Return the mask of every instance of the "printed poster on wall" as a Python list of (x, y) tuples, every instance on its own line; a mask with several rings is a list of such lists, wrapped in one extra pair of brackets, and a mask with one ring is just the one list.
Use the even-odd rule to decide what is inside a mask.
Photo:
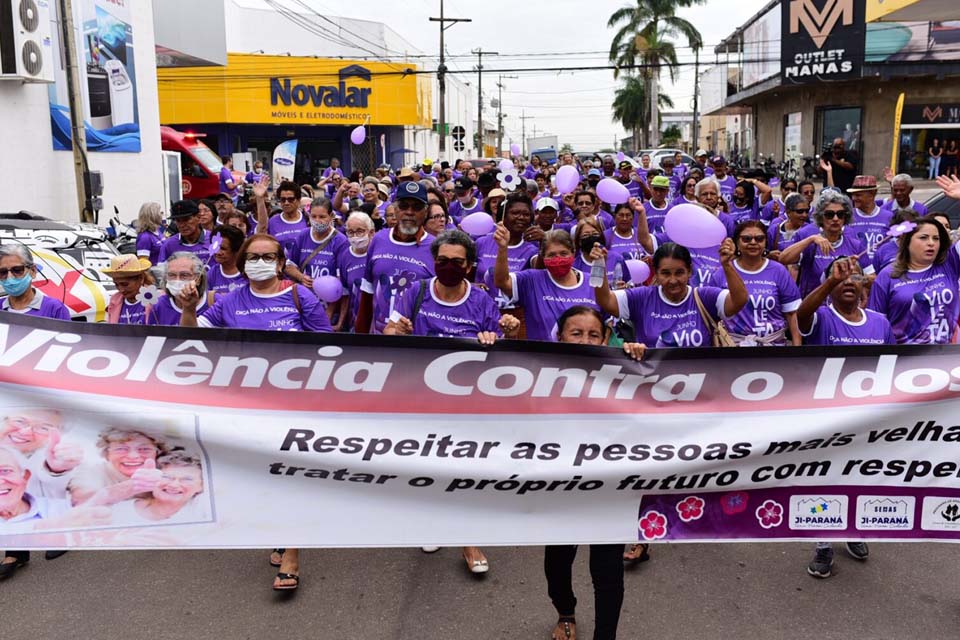
[[(79, 85), (83, 106), (87, 150), (105, 152), (139, 152), (141, 147), (138, 115), (133, 32), (130, 5), (137, 0), (114, 1), (108, 0), (82, 0), (73, 4), (76, 46), (79, 60)], [(55, 82), (48, 87), (54, 150), (71, 150), (72, 140), (66, 69), (62, 64), (56, 64), (54, 73)], [(53, 37), (54, 60), (61, 61), (63, 57), (63, 43), (59, 37)], [(51, 3), (56, 15), (52, 33), (59, 34), (58, 24), (60, 19), (58, 3)]]

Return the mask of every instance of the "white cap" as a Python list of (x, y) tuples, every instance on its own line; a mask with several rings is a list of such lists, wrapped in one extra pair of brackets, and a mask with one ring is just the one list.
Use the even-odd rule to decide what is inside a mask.
[(560, 211), (560, 207), (558, 203), (555, 199), (548, 197), (543, 197), (537, 201), (536, 208), (537, 211), (540, 211), (548, 207), (553, 208), (559, 212)]
[(706, 156), (708, 155), (707, 151), (703, 150), (704, 149), (700, 149), (696, 151), (695, 156), (695, 157)]

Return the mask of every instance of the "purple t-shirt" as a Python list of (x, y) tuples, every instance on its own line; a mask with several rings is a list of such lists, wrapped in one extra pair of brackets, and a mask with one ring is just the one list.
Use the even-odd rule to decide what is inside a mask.
[[(413, 320), (413, 335), (422, 336), (475, 338), (479, 332), (494, 332), (500, 335), (499, 325), (500, 313), (496, 302), (481, 289), (468, 283), (467, 292), (461, 300), (452, 303), (444, 302), (436, 297), (434, 289), (435, 278), (431, 278), (405, 290), (396, 300), (395, 311), (404, 317)], [(413, 311), (421, 286), (425, 287), (423, 298), (416, 318), (412, 318)]]
[(343, 328), (351, 328), (359, 308), (361, 289), (360, 289), (366, 268), (368, 254), (356, 255), (349, 246), (337, 255), (337, 268), (344, 290), (349, 293), (350, 300), (348, 316), (345, 320)]
[[(236, 290), (217, 300), (215, 304), (198, 317), (198, 326), (211, 327), (266, 330), (271, 331), (300, 331), (331, 332), (331, 326), (324, 308), (312, 291), (301, 285), (296, 284), (272, 295), (257, 295), (247, 286)], [(293, 287), (297, 287), (300, 306), (299, 312), (292, 295)]]
[(298, 219), (293, 222), (289, 222), (283, 218), (282, 214), (272, 216), (268, 221), (267, 233), (275, 238), (281, 243), (288, 258), (295, 245), (300, 234), (306, 229), (310, 228), (307, 218), (302, 212), (298, 210)]
[(137, 301), (130, 303), (124, 299), (121, 303), (120, 313), (118, 319), (117, 324), (141, 325), (145, 324), (145, 309), (143, 305)]
[[(630, 275), (622, 255), (616, 254), (608, 254), (606, 270), (608, 281), (612, 285), (619, 281), (630, 282)], [(592, 268), (592, 263), (588, 263), (583, 257), (583, 253), (578, 253), (575, 260), (573, 267), (586, 274), (588, 278)]]
[(662, 208), (654, 205), (652, 201), (648, 201), (643, 204), (646, 215), (648, 228), (651, 233), (663, 230), (664, 221), (667, 214), (671, 207), (669, 203), (665, 202)]
[[(719, 246), (698, 249), (688, 248), (692, 259), (692, 271), (689, 283), (694, 286), (705, 285), (711, 283), (717, 271), (721, 271), (719, 252)], [(654, 252), (661, 245), (672, 241), (666, 233), (658, 232), (653, 235)], [(726, 215), (721, 212), (721, 216)]]
[(327, 167), (323, 172), (321, 178), (329, 178), (333, 174), (338, 174), (342, 179), (343, 175), (342, 169), (338, 167), (337, 168)]
[[(177, 306), (169, 294), (163, 294), (158, 298), (156, 303), (151, 307), (146, 317), (146, 324), (152, 326), (179, 326), (182, 314), (182, 309)], [(198, 303), (197, 312), (198, 318), (207, 308), (208, 296), (205, 294)], [(216, 299), (220, 299), (223, 296), (214, 294)]]
[[(739, 313), (725, 321), (725, 325), (731, 332), (745, 336), (752, 334), (758, 337), (764, 337), (781, 330), (787, 328), (785, 314), (796, 312), (801, 302), (798, 288), (786, 267), (777, 262), (765, 259), (762, 267), (757, 271), (746, 271), (734, 260), (734, 266), (743, 280), (748, 293), (748, 302)], [(711, 284), (723, 288), (728, 288), (724, 271), (718, 271)], [(784, 339), (779, 344), (786, 344)]]
[[(803, 251), (799, 262), (800, 268), (799, 283), (801, 294), (804, 298), (821, 284), (823, 275), (827, 267), (839, 256), (856, 256), (865, 250), (863, 244), (859, 239), (855, 239), (846, 234), (842, 234), (840, 240), (832, 245), (834, 250), (832, 254), (824, 254), (816, 244), (811, 244)], [(864, 254), (859, 259), (859, 263), (865, 275), (873, 274), (873, 268), (868, 256)]]
[[(778, 217), (784, 214), (786, 210), (784, 202), (781, 198), (773, 198), (765, 204), (762, 209), (760, 219), (768, 225), (775, 217)], [(778, 206), (778, 213), (774, 215), (774, 205)]]
[(666, 198), (666, 202), (669, 203), (681, 194), (682, 186), (681, 188), (682, 180), (682, 176), (675, 171), (671, 175), (661, 174), (669, 179), (670, 183), (669, 191)]
[(366, 268), (360, 290), (373, 296), (373, 320), (372, 333), (382, 333), (391, 313), (394, 309), (394, 299), (399, 293), (412, 286), (420, 279), (434, 276), (434, 262), (429, 248), (435, 237), (425, 232), (418, 242), (400, 242), (393, 238), (393, 229), (383, 229), (374, 236), (370, 243)]
[(928, 209), (924, 204), (911, 199), (907, 207), (900, 207), (898, 203), (892, 197), (883, 202), (882, 207), (885, 209), (890, 211), (895, 214), (900, 210), (911, 209), (917, 213), (921, 217), (928, 214)]
[(734, 191), (736, 187), (737, 181), (732, 175), (726, 174), (723, 179), (721, 179), (714, 177), (720, 184), (720, 195), (728, 204), (732, 203)]
[(136, 244), (136, 255), (139, 257), (144, 257), (148, 259), (153, 266), (159, 264), (159, 258), (163, 240), (160, 231), (152, 232), (145, 231), (138, 234)]
[(866, 216), (858, 209), (854, 208), (852, 219), (847, 226), (865, 245), (868, 257), (872, 258), (876, 246), (886, 235), (891, 223), (893, 215), (892, 211), (876, 207), (870, 216)]
[(36, 289), (34, 295), (40, 297), (39, 308), (28, 308), (24, 310), (15, 310), (9, 307), (9, 297), (2, 297), (2, 310), (20, 314), (41, 317), (70, 321), (71, 317), (70, 310), (60, 301), (44, 294), (40, 291)]
[(879, 274), (884, 268), (890, 265), (895, 261), (899, 248), (898, 241), (894, 239), (882, 243), (875, 247), (872, 263), (875, 272)]
[[(229, 195), (235, 202), (238, 196), (238, 189), (231, 171), (225, 166), (223, 166), (220, 171), (219, 176), (219, 192)], [(234, 181), (235, 185), (233, 189), (228, 188), (227, 183)]]
[(207, 274), (207, 290), (219, 293), (227, 293), (240, 288), (246, 285), (247, 281), (239, 271), (233, 275), (227, 275), (223, 273), (222, 265), (215, 263), (208, 267)]
[(460, 201), (455, 199), (449, 206), (448, 209), (450, 217), (458, 224), (459, 224), (463, 217), (478, 212), (483, 211), (482, 202), (482, 198), (478, 197), (475, 200), (476, 204), (466, 208)]
[(832, 304), (828, 304), (817, 309), (810, 332), (803, 334), (805, 344), (812, 345), (844, 346), (857, 345), (879, 345), (896, 343), (890, 324), (884, 316), (870, 309), (861, 309), (861, 318), (858, 322), (852, 323), (843, 318), (837, 313)]
[(556, 341), (556, 323), (559, 318), (568, 308), (578, 305), (584, 305), (600, 310), (596, 302), (593, 288), (589, 286), (587, 274), (574, 270), (579, 278), (578, 283), (570, 288), (557, 284), (548, 271), (539, 269), (529, 269), (521, 272), (510, 274), (513, 293), (510, 303), (515, 303), (524, 308), (527, 338), (531, 340)]
[[(476, 243), (478, 258), (474, 281), (488, 285), (488, 294), (500, 303), (503, 309), (507, 301), (493, 284), (493, 272), (495, 265), (498, 248), (492, 234), (478, 238)], [(507, 245), (508, 263), (510, 272), (518, 272), (527, 268), (530, 258), (538, 254), (539, 248), (537, 243), (522, 240), (518, 245)]]
[(890, 323), (899, 344), (947, 344), (952, 342), (957, 330), (958, 317), (960, 313), (960, 296), (958, 292), (958, 280), (960, 276), (960, 258), (955, 247), (951, 247), (943, 264), (934, 264), (920, 271), (908, 271), (900, 278), (895, 279), (891, 277), (892, 266), (888, 266), (879, 273), (871, 289), (868, 307), (886, 316)]
[[(712, 347), (710, 330), (704, 322), (693, 297), (693, 287), (689, 287), (686, 297), (679, 303), (668, 302), (659, 285), (613, 291), (619, 305), (620, 319), (632, 321), (635, 327), (637, 340), (652, 348), (673, 347)], [(728, 290), (702, 285), (696, 289), (704, 306), (714, 320), (724, 319), (723, 311), (726, 299), (729, 294)]]
[(759, 198), (755, 197), (752, 204), (741, 207), (731, 201), (729, 208), (729, 215), (733, 220), (735, 225), (747, 220), (760, 220), (760, 214)]
[[(316, 278), (328, 275), (339, 277), (339, 273), (337, 269), (337, 259), (338, 255), (349, 248), (349, 244), (344, 235), (335, 230), (332, 236), (319, 243), (314, 239), (312, 229), (306, 229), (300, 233), (295, 242), (288, 257), (304, 274), (311, 278)], [(325, 242), (325, 246), (314, 254), (315, 249)], [(314, 253), (308, 264), (301, 264)]]
[(799, 240), (798, 235), (803, 228), (792, 230), (786, 230), (786, 221), (781, 219), (777, 219), (770, 225), (767, 235), (767, 244), (768, 250), (777, 250), (782, 251)]
[(179, 233), (166, 239), (163, 243), (160, 250), (158, 258), (158, 262), (162, 262), (175, 253), (180, 252), (189, 252), (195, 254), (202, 262), (207, 263), (210, 258), (210, 238), (208, 232), (202, 231), (197, 243), (184, 243)]
[(639, 259), (647, 254), (637, 239), (637, 232), (632, 230), (630, 238), (625, 238), (619, 235), (615, 229), (608, 229), (604, 234), (606, 246), (608, 250), (611, 254), (615, 254), (621, 257), (625, 260), (634, 259)]

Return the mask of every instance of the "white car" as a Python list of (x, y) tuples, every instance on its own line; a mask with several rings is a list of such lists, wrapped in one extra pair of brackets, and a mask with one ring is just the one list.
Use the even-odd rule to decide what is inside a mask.
[(660, 162), (664, 157), (669, 156), (673, 157), (676, 153), (680, 153), (682, 157), (682, 162), (689, 167), (695, 162), (695, 159), (679, 149), (671, 148), (664, 148), (660, 149), (653, 149), (641, 150), (635, 157), (638, 163), (644, 154), (649, 154), (651, 158), (651, 167), (660, 169)]

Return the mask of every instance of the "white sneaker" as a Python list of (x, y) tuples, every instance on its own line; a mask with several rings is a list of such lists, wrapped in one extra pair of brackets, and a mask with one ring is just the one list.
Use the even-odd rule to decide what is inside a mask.
[(422, 548), (421, 546), (421, 551), (425, 553), (433, 553), (437, 552), (440, 548), (439, 546), (423, 546)]

